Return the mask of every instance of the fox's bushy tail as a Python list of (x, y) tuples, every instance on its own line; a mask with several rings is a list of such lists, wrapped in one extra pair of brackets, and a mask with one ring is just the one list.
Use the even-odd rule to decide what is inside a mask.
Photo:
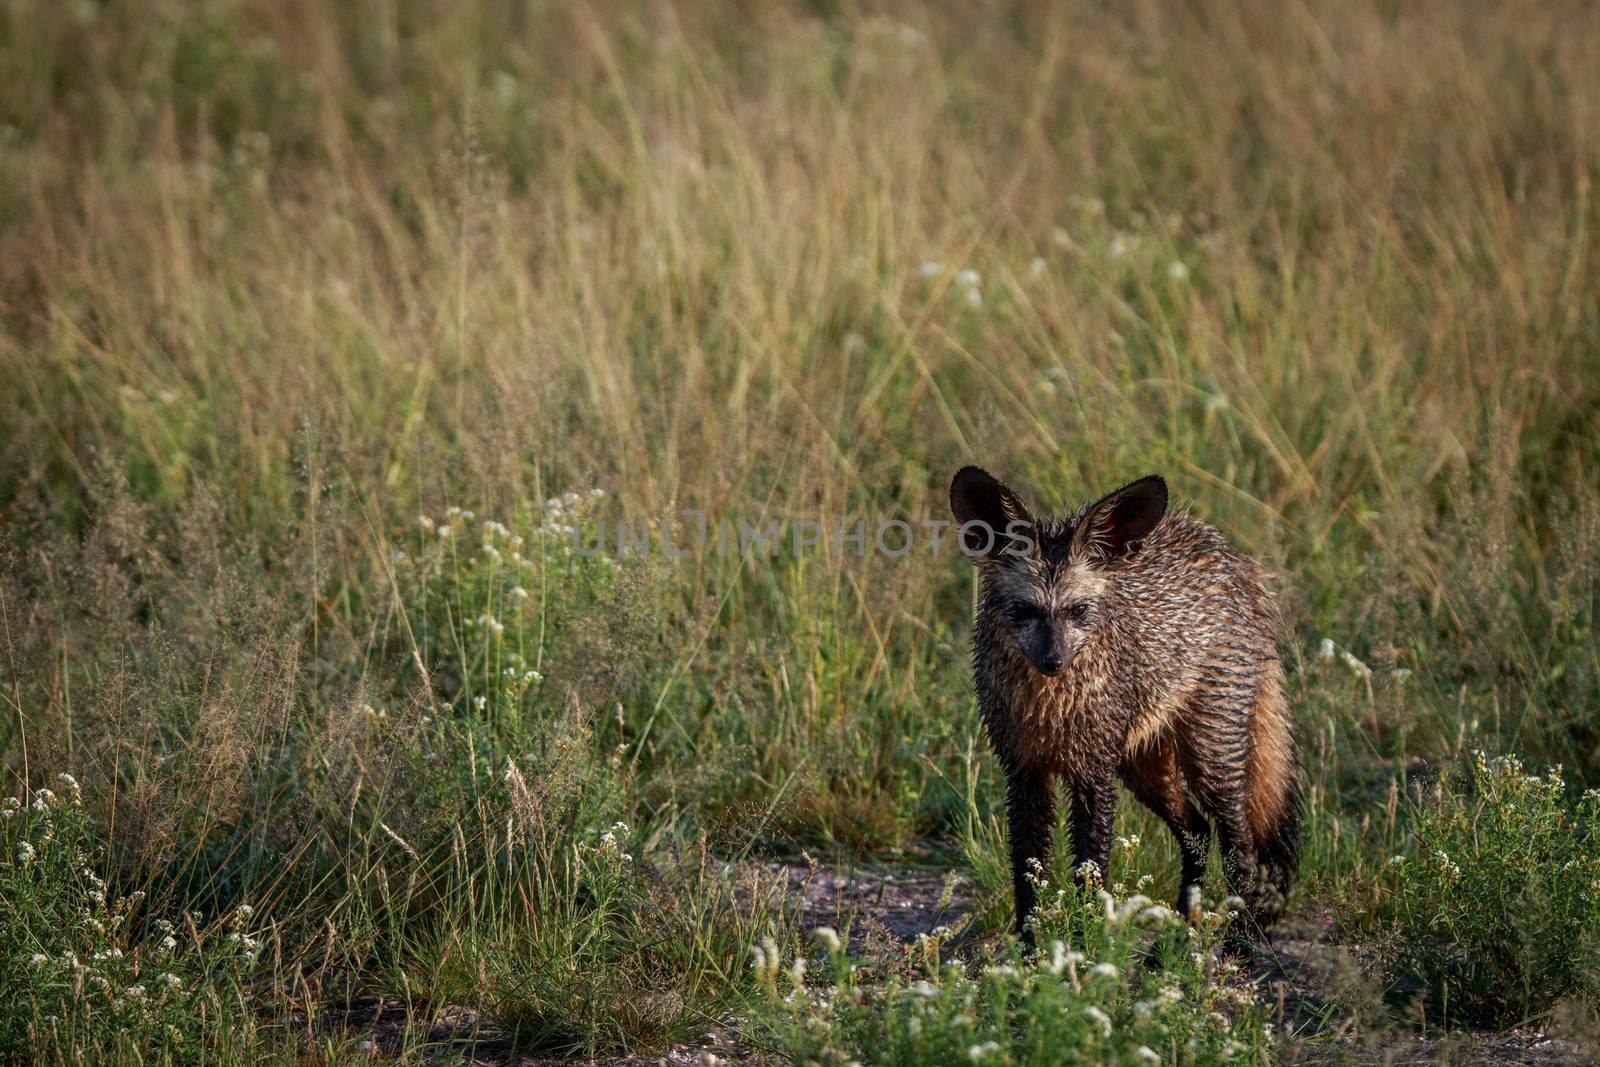
[(1282, 916), (1298, 865), (1302, 832), (1302, 778), (1289, 710), (1283, 694), (1281, 678), (1273, 677), (1261, 689), (1250, 725), (1250, 746), (1247, 779), (1249, 791), (1248, 818), (1254, 871), (1244, 872), (1245, 899), (1257, 927), (1265, 928)]

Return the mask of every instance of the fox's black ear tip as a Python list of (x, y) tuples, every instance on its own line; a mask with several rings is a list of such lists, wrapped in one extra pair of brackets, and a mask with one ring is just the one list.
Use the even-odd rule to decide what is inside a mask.
[(1156, 474), (1150, 474), (1135, 481), (1127, 488), (1138, 489), (1158, 497), (1163, 503), (1167, 500), (1169, 492), (1167, 483), (1163, 476)]
[(979, 466), (968, 464), (957, 470), (952, 479), (950, 487), (952, 494), (959, 492), (965, 487), (993, 484), (999, 480)]

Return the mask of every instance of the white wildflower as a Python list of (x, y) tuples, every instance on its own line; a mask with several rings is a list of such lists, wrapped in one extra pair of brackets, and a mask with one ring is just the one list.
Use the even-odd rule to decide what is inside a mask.
[(968, 287), (976, 287), (980, 285), (981, 281), (981, 277), (978, 271), (970, 268), (965, 268), (958, 272), (955, 279), (957, 284)]
[(16, 856), (18, 863), (25, 864), (30, 862), (36, 858), (36, 852), (29, 842), (24, 841), (20, 843)]
[(942, 272), (943, 268), (942, 263), (933, 260), (923, 261), (919, 268), (919, 274), (924, 278), (931, 278)]
[(1157, 927), (1176, 924), (1182, 921), (1182, 917), (1176, 912), (1170, 908), (1160, 904), (1153, 904), (1142, 911), (1137, 920), (1140, 925)]
[(1368, 665), (1347, 651), (1340, 651), (1340, 658), (1347, 668), (1354, 674), (1364, 679), (1370, 679), (1372, 672)]
[(1142, 911), (1153, 903), (1149, 897), (1141, 893), (1137, 893), (1132, 896), (1128, 897), (1118, 909), (1115, 917), (1118, 924), (1125, 923), (1129, 918)]
[(1047, 270), (1047, 262), (1041, 257), (1034, 257), (1028, 265), (1027, 272), (1030, 278), (1036, 279), (1042, 276)]
[(1175, 260), (1169, 265), (1167, 273), (1170, 280), (1181, 283), (1187, 279), (1189, 272), (1187, 266), (1180, 260)]
[(969, 1060), (978, 1061), (991, 1054), (999, 1051), (999, 1044), (993, 1040), (969, 1046), (967, 1052)]
[(1074, 950), (1068, 950), (1063, 941), (1058, 939), (1052, 942), (1050, 959), (1046, 967), (1052, 975), (1059, 975), (1070, 966), (1074, 966), (1083, 961), (1084, 957), (1081, 953)]
[(1111, 1036), (1113, 1027), (1111, 1017), (1099, 1007), (1091, 1005), (1084, 1009), (1084, 1014), (1090, 1018), (1098, 1027), (1102, 1037), (1107, 1038)]
[(841, 940), (836, 930), (826, 925), (813, 930), (813, 935), (830, 954), (839, 952), (841, 948)]
[(1148, 1046), (1144, 1045), (1140, 1045), (1134, 1050), (1134, 1055), (1137, 1060), (1147, 1063), (1160, 1063), (1160, 1055)]
[(1460, 867), (1442, 850), (1436, 850), (1435, 857), (1442, 871), (1452, 880), (1460, 878), (1462, 873)]

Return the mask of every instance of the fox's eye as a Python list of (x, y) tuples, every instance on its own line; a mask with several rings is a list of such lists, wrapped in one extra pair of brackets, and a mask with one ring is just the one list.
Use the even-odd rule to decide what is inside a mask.
[(1087, 619), (1089, 612), (1089, 604), (1086, 602), (1078, 602), (1069, 606), (1066, 613), (1069, 619), (1074, 622), (1080, 623)]

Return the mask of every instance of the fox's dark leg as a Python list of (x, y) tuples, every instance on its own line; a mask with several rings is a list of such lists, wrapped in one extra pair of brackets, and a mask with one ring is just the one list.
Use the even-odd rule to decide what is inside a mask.
[(1203, 883), (1211, 835), (1210, 825), (1186, 791), (1174, 744), (1168, 739), (1123, 762), (1122, 778), (1135, 797), (1161, 817), (1176, 837), (1180, 849), (1182, 868), (1178, 905), (1179, 912), (1191, 918), (1202, 902)]
[(1103, 882), (1107, 877), (1113, 824), (1117, 798), (1116, 780), (1108, 762), (1105, 770), (1091, 778), (1074, 780), (1069, 783), (1072, 840), (1075, 870), (1081, 870), (1085, 863), (1093, 863), (1097, 868), (1099, 877)]
[(1049, 778), (1042, 772), (1029, 768), (1010, 768), (1007, 777), (1007, 809), (1017, 931), (1030, 943), (1033, 937), (1025, 924), (1036, 904), (1036, 891), (1028, 876), (1037, 862), (1041, 877), (1048, 869), (1052, 833), (1055, 820), (1055, 808)]

